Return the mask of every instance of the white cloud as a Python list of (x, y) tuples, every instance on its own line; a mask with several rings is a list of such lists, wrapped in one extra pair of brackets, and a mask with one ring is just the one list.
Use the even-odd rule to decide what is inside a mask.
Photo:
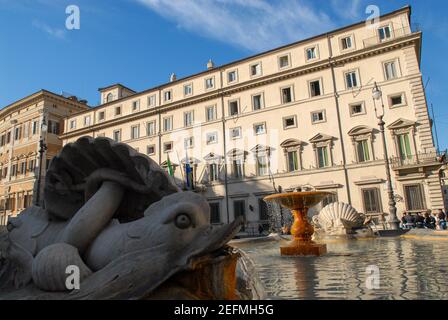
[(65, 29), (57, 28), (53, 28), (46, 24), (40, 21), (36, 20), (34, 20), (32, 24), (36, 28), (43, 31), (53, 37), (60, 39), (65, 39), (66, 35), (66, 31)]
[[(333, 29), (335, 25), (331, 18), (322, 10), (314, 8), (303, 0), (280, 0), (273, 2), (266, 0), (136, 0), (160, 15), (174, 22), (181, 28), (211, 38), (242, 47), (253, 52), (261, 51), (312, 36)], [(360, 2), (357, 0), (346, 0), (347, 2)]]

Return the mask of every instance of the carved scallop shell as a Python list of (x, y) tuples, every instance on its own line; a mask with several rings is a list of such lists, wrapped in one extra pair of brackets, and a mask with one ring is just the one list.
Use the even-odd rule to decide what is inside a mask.
[(76, 248), (66, 243), (56, 243), (45, 248), (41, 251), (39, 253), (33, 261), (32, 268), (32, 276), (34, 284), (42, 290), (53, 292), (58, 291), (64, 291), (68, 290), (66, 283), (67, 278), (73, 273), (72, 267), (67, 269), (70, 266), (76, 266), (79, 270), (79, 280), (80, 282), (92, 273), (82, 260)]
[(116, 214), (116, 218), (123, 222), (131, 221), (141, 218), (145, 209), (151, 204), (159, 200), (165, 196), (179, 191), (178, 187), (174, 185), (165, 172), (151, 159), (147, 156), (138, 152), (124, 143), (118, 143), (108, 138), (102, 137), (94, 138), (86, 136), (80, 138), (75, 142), (66, 144), (57, 156), (52, 159), (46, 174), (44, 191), (45, 207), (49, 214), (63, 220), (70, 220), (86, 201), (85, 194), (87, 180), (96, 172), (103, 170), (113, 170), (127, 176), (133, 182), (138, 185), (153, 190), (151, 194), (138, 193), (133, 190), (127, 189), (122, 203)]
[(346, 221), (354, 225), (362, 225), (364, 220), (363, 215), (357, 212), (357, 210), (350, 205), (345, 203), (339, 202), (335, 202), (328, 205), (321, 210), (318, 216), (318, 223), (322, 226), (335, 226), (342, 225), (342, 221)]

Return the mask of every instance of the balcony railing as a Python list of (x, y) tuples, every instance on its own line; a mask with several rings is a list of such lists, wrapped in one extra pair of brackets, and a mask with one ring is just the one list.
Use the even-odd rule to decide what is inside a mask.
[(411, 34), (415, 32), (419, 32), (421, 27), (417, 24), (411, 24), (411, 26), (402, 28), (393, 29), (392, 28), (391, 33), (389, 38), (381, 39), (377, 30), (374, 32), (376, 32), (376, 36), (364, 39), (363, 41), (364, 47), (365, 48), (377, 45), (381, 43), (392, 41), (396, 39), (404, 37)]
[(406, 167), (416, 166), (423, 165), (433, 165), (438, 163), (442, 163), (445, 161), (446, 155), (445, 153), (439, 153), (436, 152), (432, 153), (422, 153), (404, 158), (400, 157), (394, 157), (390, 159), (391, 167), (395, 169)]

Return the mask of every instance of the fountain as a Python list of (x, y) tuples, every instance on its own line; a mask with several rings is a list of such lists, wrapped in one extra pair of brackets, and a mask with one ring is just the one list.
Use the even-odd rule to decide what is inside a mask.
[(280, 194), (276, 194), (265, 197), (264, 200), (268, 202), (275, 202), (286, 208), (290, 209), (294, 217), (294, 221), (291, 227), (291, 234), (294, 238), (289, 245), (280, 248), (281, 254), (283, 256), (295, 256), (308, 255), (319, 256), (326, 253), (326, 245), (317, 243), (311, 240), (314, 232), (314, 228), (309, 222), (307, 218), (308, 209), (316, 205), (327, 196), (331, 195), (331, 192), (308, 191), (306, 192), (295, 192)]

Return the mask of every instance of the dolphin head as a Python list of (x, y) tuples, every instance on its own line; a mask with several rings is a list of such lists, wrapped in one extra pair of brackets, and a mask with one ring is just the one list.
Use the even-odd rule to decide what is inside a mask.
[(148, 220), (143, 224), (146, 226), (143, 237), (148, 238), (145, 242), (154, 245), (166, 246), (175, 251), (176, 248), (181, 248), (184, 252), (187, 246), (190, 253), (190, 257), (205, 254), (218, 249), (224, 245), (233, 238), (240, 228), (242, 222), (239, 218), (230, 224), (222, 226), (212, 226), (210, 223), (210, 208), (208, 203), (205, 198), (200, 195), (193, 192), (179, 192), (164, 197), (159, 201), (149, 206), (144, 213), (145, 217), (143, 219)]

